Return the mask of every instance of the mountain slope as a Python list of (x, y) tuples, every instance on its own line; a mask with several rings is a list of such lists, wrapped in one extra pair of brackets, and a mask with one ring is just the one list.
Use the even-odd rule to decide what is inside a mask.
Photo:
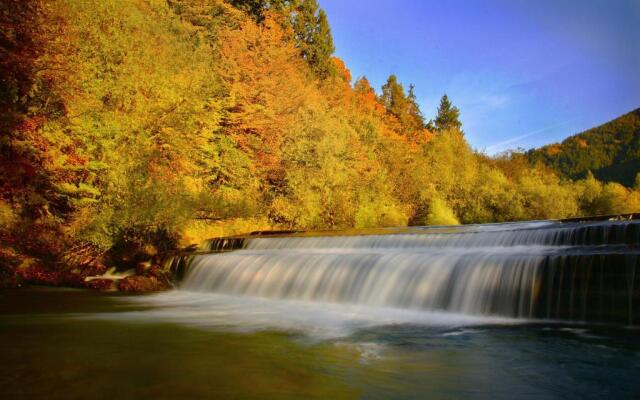
[(602, 125), (588, 130), (565, 139), (562, 143), (558, 143), (531, 150), (526, 153), (528, 160), (533, 163), (541, 162), (555, 169), (559, 174), (572, 179), (584, 178), (590, 170), (598, 180), (618, 182), (629, 187), (633, 186), (636, 176), (640, 171), (640, 108), (639, 108)]

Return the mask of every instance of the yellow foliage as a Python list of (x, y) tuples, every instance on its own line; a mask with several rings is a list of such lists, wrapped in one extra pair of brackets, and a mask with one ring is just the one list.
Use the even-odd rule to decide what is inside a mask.
[[(599, 182), (591, 175), (578, 182), (561, 181), (550, 169), (530, 165), (523, 155), (492, 159), (474, 152), (459, 129), (427, 130), (411, 89), (406, 97), (398, 82), (394, 87), (395, 105), (379, 97), (366, 78), (353, 79), (345, 63), (336, 57), (331, 60), (335, 73), (319, 79), (301, 53), (288, 20), (274, 9), (265, 11), (260, 23), (223, 0), (61, 0), (48, 3), (45, 25), (39, 34), (48, 35), (33, 60), (34, 78), (24, 84), (36, 93), (27, 114), (19, 114), (22, 123), (11, 132), (10, 147), (21, 159), (35, 176), (26, 188), (16, 188), (3, 199), (19, 204), (13, 209), (0, 200), (0, 227), (9, 228), (30, 211), (34, 220), (59, 225), (73, 240), (87, 241), (104, 250), (120, 240), (141, 241), (161, 240), (192, 244), (210, 236), (221, 236), (277, 227), (314, 229), (391, 226), (411, 224), (451, 224), (569, 217), (581, 214), (640, 212), (640, 190)], [(561, 150), (556, 144), (545, 149), (551, 155)]]
[(429, 211), (426, 218), (426, 225), (458, 225), (459, 222), (453, 210), (449, 207), (445, 201), (438, 197), (435, 197), (431, 199), (429, 207)]
[(274, 224), (265, 217), (249, 218), (227, 219), (214, 222), (202, 220), (193, 220), (184, 226), (184, 230), (180, 242), (180, 246), (200, 245), (206, 240), (211, 238), (247, 234), (254, 231), (279, 229), (280, 227)]
[(0, 230), (10, 230), (13, 226), (17, 219), (17, 218), (11, 206), (0, 199)]

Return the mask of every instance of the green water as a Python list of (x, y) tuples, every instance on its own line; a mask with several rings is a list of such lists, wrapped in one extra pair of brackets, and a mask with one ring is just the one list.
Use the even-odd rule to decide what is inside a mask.
[[(235, 300), (225, 300), (225, 306), (212, 309), (211, 303), (171, 306), (176, 299), (155, 296), (134, 298), (81, 291), (38, 288), (0, 291), (0, 397), (10, 399), (146, 399), (309, 399), (405, 399), (583, 399), (587, 398), (620, 399), (640, 398), (640, 333), (632, 329), (546, 324), (516, 324), (475, 321), (471, 324), (458, 320), (430, 325), (423, 320), (415, 324), (402, 320), (369, 318), (367, 323), (351, 326), (351, 318), (318, 316), (314, 309), (264, 302), (264, 309), (284, 308), (283, 316), (299, 315), (288, 325), (281, 316), (261, 312), (261, 320), (274, 323), (251, 324), (246, 321), (253, 318), (246, 308), (229, 307)], [(327, 325), (340, 323), (351, 329), (323, 330)]]

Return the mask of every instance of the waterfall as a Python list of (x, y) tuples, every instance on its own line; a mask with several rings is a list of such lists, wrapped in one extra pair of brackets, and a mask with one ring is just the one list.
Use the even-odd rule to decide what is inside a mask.
[(411, 228), (380, 233), (311, 235), (303, 233), (298, 234), (216, 239), (208, 242), (208, 249), (216, 253), (193, 255), (186, 264), (182, 259), (183, 279), (180, 290), (316, 302), (340, 303), (532, 319), (536, 318), (612, 322), (633, 324), (640, 320), (640, 273), (636, 273), (640, 248), (640, 220), (579, 223), (540, 222), (474, 225), (459, 227)]

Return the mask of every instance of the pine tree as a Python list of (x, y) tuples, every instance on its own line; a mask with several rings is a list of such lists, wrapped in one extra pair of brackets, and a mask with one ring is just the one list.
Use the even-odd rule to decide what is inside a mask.
[(453, 106), (446, 94), (445, 93), (441, 99), (440, 104), (438, 108), (438, 112), (437, 116), (435, 120), (435, 129), (438, 131), (455, 128), (459, 130), (462, 125), (459, 119), (459, 110), (457, 107)]
[(388, 78), (386, 83), (382, 87), (382, 94), (380, 100), (385, 107), (387, 112), (395, 116), (400, 120), (402, 119), (407, 109), (407, 100), (405, 96), (403, 87), (401, 83), (399, 83), (396, 76), (392, 74)]
[(331, 61), (331, 56), (335, 50), (329, 22), (324, 10), (320, 9), (317, 0), (229, 0), (229, 3), (250, 15), (259, 23), (264, 21), (266, 11), (270, 10), (280, 12), (284, 17), (283, 24), (293, 29), (296, 46), (300, 49), (301, 55), (307, 62), (317, 77), (323, 79), (334, 73), (334, 67)]
[(273, 10), (284, 13), (288, 17), (291, 10), (298, 4), (299, 0), (227, 0), (228, 3), (237, 8), (242, 10), (253, 18), (256, 22), (260, 23), (264, 21), (265, 17), (265, 12), (268, 10)]
[(417, 131), (424, 129), (424, 120), (417, 101), (414, 91), (414, 85), (410, 85), (409, 89), (409, 93), (405, 95), (403, 87), (398, 81), (396, 75), (391, 75), (388, 79), (386, 83), (382, 88), (382, 94), (380, 98), (381, 103), (385, 106), (387, 112), (396, 117), (400, 123), (403, 133), (407, 134), (411, 134)]
[(300, 49), (303, 57), (317, 76), (322, 79), (332, 74), (334, 70), (331, 60), (331, 56), (335, 50), (330, 28), (326, 14), (323, 9), (319, 9), (317, 0), (302, 0), (295, 7), (295, 12), (292, 16), (292, 26), (295, 33), (295, 37), (297, 45)]
[(230, 4), (244, 11), (251, 16), (258, 22), (262, 22), (264, 19), (264, 12), (269, 6), (269, 0), (229, 0)]
[(409, 92), (407, 96), (407, 123), (410, 124), (413, 130), (419, 130), (425, 128), (424, 118), (418, 104), (414, 91), (415, 86), (411, 83), (409, 87)]

